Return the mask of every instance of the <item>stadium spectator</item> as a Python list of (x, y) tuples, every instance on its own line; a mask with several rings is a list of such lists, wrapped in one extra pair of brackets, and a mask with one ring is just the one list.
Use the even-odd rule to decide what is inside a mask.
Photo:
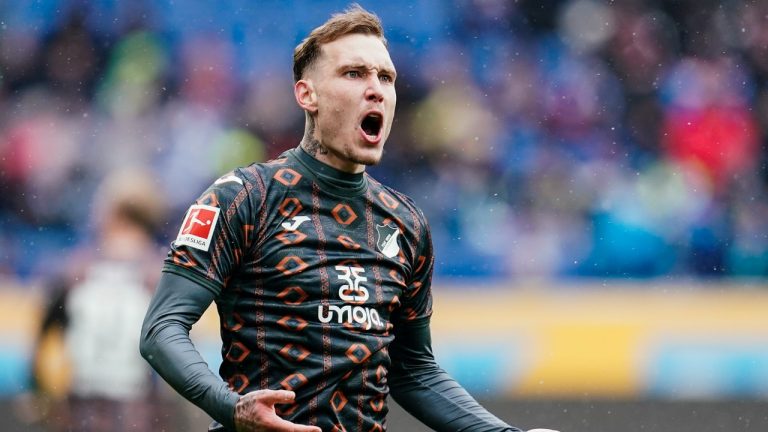
[[(740, 253), (733, 250), (736, 227), (734, 189), (765, 200), (766, 154), (763, 144), (768, 133), (768, 83), (762, 3), (736, 1), (716, 7), (713, 2), (603, 2), (568, 0), (546, 2), (463, 1), (449, 7), (442, 1), (430, 0), (419, 3), (376, 5), (387, 23), (396, 63), (401, 65), (399, 121), (404, 125), (391, 137), (413, 151), (392, 150), (374, 173), (415, 198), (433, 223), (436, 244), (449, 264), (437, 270), (437, 277), (693, 276), (738, 275)], [(144, 1), (122, 3), (51, 0), (5, 6), (0, 41), (0, 152), (2, 240), (8, 246), (0, 258), (0, 270), (9, 277), (26, 279), (57, 272), (56, 265), (38, 265), (86, 238), (75, 222), (84, 217), (82, 204), (112, 167), (126, 163), (145, 167), (175, 191), (171, 210), (178, 213), (192, 197), (181, 193), (254, 158), (276, 157), (300, 137), (294, 132), (303, 119), (290, 103), (290, 84), (276, 71), (285, 70), (294, 38), (310, 28), (306, 16), (346, 5), (340, 0), (321, 5), (307, 0), (221, 8), (205, 0), (181, 9)], [(644, 202), (629, 222), (626, 210), (607, 208), (618, 188), (635, 192), (665, 172), (683, 174), (676, 194), (693, 197), (689, 207)], [(620, 239), (641, 241), (647, 256), (663, 252), (669, 265), (650, 267)], [(499, 242), (482, 231), (496, 225), (501, 233), (526, 233), (525, 241)], [(676, 220), (674, 233), (660, 226), (651, 206), (659, 206), (668, 220)], [(700, 196), (701, 180), (717, 186), (712, 197)], [(448, 113), (433, 110), (434, 101), (452, 100)], [(478, 123), (477, 134), (457, 135), (470, 122)], [(589, 172), (609, 174), (607, 181), (591, 181)], [(422, 115), (441, 119), (425, 130)], [(529, 258), (531, 242), (546, 245)]]

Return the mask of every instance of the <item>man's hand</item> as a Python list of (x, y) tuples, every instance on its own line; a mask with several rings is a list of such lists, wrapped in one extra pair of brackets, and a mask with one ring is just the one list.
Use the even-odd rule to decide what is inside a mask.
[(291, 391), (262, 389), (250, 392), (242, 396), (236, 404), (234, 420), (237, 432), (322, 432), (319, 427), (313, 426), (298, 425), (281, 418), (276, 414), (274, 405), (294, 402), (295, 393)]

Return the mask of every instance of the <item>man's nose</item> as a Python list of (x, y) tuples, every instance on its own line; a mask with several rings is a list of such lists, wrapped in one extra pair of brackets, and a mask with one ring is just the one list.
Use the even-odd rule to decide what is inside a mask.
[(379, 103), (383, 101), (384, 95), (381, 83), (378, 77), (374, 74), (370, 74), (373, 76), (368, 80), (369, 84), (366, 90), (365, 96), (366, 100), (373, 102)]

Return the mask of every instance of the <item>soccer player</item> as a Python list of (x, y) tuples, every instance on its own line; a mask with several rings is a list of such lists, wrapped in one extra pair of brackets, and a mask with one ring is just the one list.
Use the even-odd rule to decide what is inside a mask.
[[(429, 228), (422, 213), (409, 198), (367, 176), (364, 167), (378, 163), (394, 117), (396, 74), (378, 18), (356, 5), (313, 30), (294, 52), (295, 99), (306, 115), (305, 133), (299, 146), (268, 162), (237, 169), (216, 180), (189, 209), (166, 261), (159, 286), (145, 318), (141, 339), (141, 354), (179, 392), (214, 418), (212, 429), (234, 431), (383, 431), (389, 393), (421, 422), (438, 431), (518, 431), (485, 410), (436, 364), (431, 349), (429, 322), (432, 311), (431, 282), (433, 259)], [(221, 318), (222, 358), (219, 377), (209, 370), (190, 340), (187, 332), (214, 300)]]
[[(154, 239), (155, 232), (163, 218), (162, 200), (155, 192), (153, 183), (145, 172), (132, 169), (124, 169), (112, 173), (98, 189), (92, 202), (93, 214), (88, 226), (93, 228), (93, 242), (90, 247), (75, 251), (69, 257), (66, 273), (59, 276), (51, 286), (51, 301), (44, 313), (32, 358), (33, 383), (40, 399), (34, 402), (52, 401), (51, 410), (40, 410), (37, 402), (33, 408), (44, 413), (44, 421), (49, 431), (116, 432), (172, 427), (161, 415), (173, 407), (162, 396), (163, 390), (149, 374), (149, 367), (136, 351), (139, 336), (135, 328), (141, 325), (157, 278), (160, 250)], [(64, 361), (50, 361), (50, 354)]]

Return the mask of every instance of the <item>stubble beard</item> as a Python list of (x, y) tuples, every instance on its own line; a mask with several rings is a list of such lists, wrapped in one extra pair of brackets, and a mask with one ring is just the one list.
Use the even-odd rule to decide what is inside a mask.
[(360, 157), (355, 155), (353, 150), (350, 145), (345, 145), (341, 153), (326, 146), (314, 137), (305, 137), (300, 144), (305, 151), (312, 156), (317, 159), (319, 155), (333, 155), (336, 159), (348, 161), (355, 164), (370, 166), (376, 165), (380, 162), (381, 156), (375, 157)]
[(325, 145), (319, 140), (314, 137), (315, 127), (316, 129), (314, 118), (309, 123), (300, 145), (307, 153), (317, 159), (319, 155), (325, 156), (330, 154), (341, 160), (345, 160), (360, 165), (370, 166), (378, 164), (381, 159), (381, 153), (376, 157), (364, 158), (356, 156), (353, 147), (349, 144), (345, 144), (341, 152), (336, 151)]

